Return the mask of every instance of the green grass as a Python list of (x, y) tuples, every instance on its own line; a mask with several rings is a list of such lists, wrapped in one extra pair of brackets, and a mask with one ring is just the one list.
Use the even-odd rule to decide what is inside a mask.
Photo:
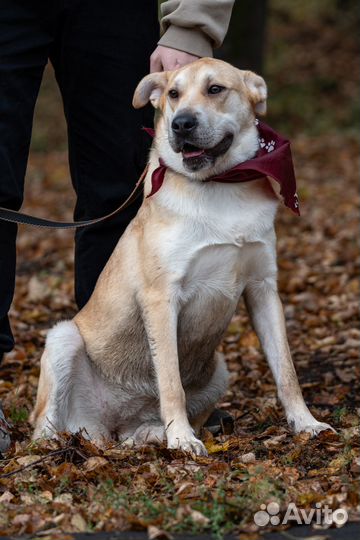
[(27, 421), (29, 416), (29, 413), (27, 409), (23, 407), (16, 407), (15, 405), (11, 407), (9, 416), (10, 420), (13, 424), (23, 423)]

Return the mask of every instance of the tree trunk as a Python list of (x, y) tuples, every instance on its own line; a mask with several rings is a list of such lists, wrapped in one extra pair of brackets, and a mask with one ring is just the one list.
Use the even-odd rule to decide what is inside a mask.
[(235, 0), (232, 16), (228, 33), (221, 48), (215, 51), (215, 57), (222, 59), (231, 63), (241, 69), (249, 69), (261, 74), (263, 73), (265, 42), (265, 38), (267, 11), (267, 0)]

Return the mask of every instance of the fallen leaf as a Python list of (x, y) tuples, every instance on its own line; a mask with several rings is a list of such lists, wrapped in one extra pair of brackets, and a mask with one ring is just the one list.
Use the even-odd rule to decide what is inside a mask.
[(218, 443), (211, 441), (206, 442), (205, 445), (207, 450), (209, 454), (212, 454), (220, 452), (224, 452), (229, 450), (230, 444), (229, 440), (226, 441), (222, 443)]
[(173, 536), (172, 536), (168, 533), (166, 531), (162, 530), (157, 527), (153, 525), (149, 525), (147, 530), (148, 538), (150, 540), (172, 540)]
[(73, 497), (71, 493), (62, 493), (54, 498), (54, 502), (59, 503), (71, 505), (73, 501)]
[(41, 281), (35, 274), (30, 279), (28, 285), (28, 293), (27, 298), (29, 302), (35, 302), (33, 303), (42, 302), (51, 294), (51, 291), (47, 285), (45, 281)]
[(274, 436), (264, 441), (263, 443), (266, 448), (270, 448), (278, 446), (279, 444), (287, 438), (287, 435), (285, 434), (281, 434), (283, 435)]
[(195, 510), (191, 510), (190, 515), (190, 517), (195, 524), (202, 526), (206, 526), (210, 523), (210, 519), (203, 514), (199, 511)]
[(14, 495), (9, 491), (5, 491), (0, 497), (0, 503), (6, 503), (11, 501), (14, 497)]
[(249, 453), (244, 454), (239, 457), (240, 460), (244, 463), (252, 463), (256, 461), (256, 457), (254, 453), (253, 452), (249, 452)]
[(109, 463), (107, 459), (100, 456), (92, 456), (84, 462), (83, 468), (87, 471), (93, 471), (100, 468), (107, 466)]
[(41, 457), (40, 455), (28, 455), (26, 456), (25, 456), (17, 458), (17, 463), (22, 466), (27, 466), (32, 464), (42, 458)]
[(78, 513), (77, 513), (73, 515), (71, 519), (71, 525), (79, 532), (83, 532), (87, 531), (87, 526), (86, 522), (82, 516)]

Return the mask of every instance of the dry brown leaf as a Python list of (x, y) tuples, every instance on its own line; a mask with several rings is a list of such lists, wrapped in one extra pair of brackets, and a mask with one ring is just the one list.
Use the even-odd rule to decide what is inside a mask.
[(249, 452), (249, 453), (244, 454), (239, 457), (239, 458), (242, 462), (246, 464), (247, 463), (252, 463), (256, 461), (256, 457), (254, 453), (253, 452)]
[(285, 434), (281, 434), (283, 435), (274, 436), (264, 441), (263, 443), (266, 448), (270, 448), (278, 446), (287, 438), (287, 435)]
[(251, 347), (258, 349), (260, 348), (260, 343), (258, 338), (255, 332), (253, 331), (248, 331), (242, 335), (239, 341), (240, 346), (248, 348)]
[(183, 482), (178, 488), (176, 492), (176, 495), (179, 495), (185, 491), (189, 491), (188, 490), (193, 488), (194, 486), (194, 484), (190, 482)]
[(9, 491), (5, 491), (0, 497), (0, 503), (6, 503), (11, 501), (14, 497), (14, 495)]
[(40, 455), (26, 455), (28, 456), (23, 456), (16, 459), (17, 463), (22, 466), (27, 466), (31, 464), (32, 464), (42, 458), (41, 457)]
[(85, 461), (83, 465), (84, 470), (88, 471), (89, 472), (107, 466), (109, 463), (107, 459), (100, 456), (92, 456)]
[(71, 493), (62, 493), (54, 498), (54, 502), (63, 504), (72, 505), (73, 501), (73, 497)]
[(35, 494), (28, 493), (24, 493), (20, 495), (20, 497), (21, 501), (26, 505), (31, 505), (36, 503), (36, 498)]
[(87, 531), (87, 525), (85, 520), (82, 516), (81, 514), (77, 513), (71, 517), (71, 524), (74, 528), (75, 530), (79, 532), (83, 532)]
[(351, 465), (350, 469), (352, 473), (358, 475), (360, 472), (360, 457), (356, 457), (353, 461)]
[(149, 525), (147, 530), (148, 538), (150, 540), (170, 540), (174, 537), (167, 532), (153, 525)]
[(44, 280), (40, 280), (35, 274), (30, 279), (28, 285), (28, 293), (27, 298), (29, 302), (35, 302), (33, 303), (42, 302), (51, 294), (51, 291), (47, 284)]
[(19, 514), (14, 517), (13, 522), (14, 525), (24, 525), (28, 523), (31, 518), (31, 515), (29, 514)]
[(196, 510), (191, 510), (190, 514), (190, 517), (194, 523), (203, 527), (209, 525), (210, 521), (210, 519), (200, 512)]
[(230, 441), (228, 440), (222, 443), (218, 443), (211, 441), (207, 441), (205, 444), (207, 450), (210, 455), (215, 453), (228, 451), (230, 447)]

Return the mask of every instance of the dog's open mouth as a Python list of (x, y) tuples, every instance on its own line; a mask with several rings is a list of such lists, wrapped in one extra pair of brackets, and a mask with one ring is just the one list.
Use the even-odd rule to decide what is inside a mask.
[(205, 150), (197, 147), (188, 143), (185, 143), (182, 149), (182, 154), (184, 159), (188, 159), (195, 158), (199, 157), (205, 154)]
[(218, 144), (211, 148), (202, 148), (190, 143), (185, 142), (181, 150), (184, 161), (185, 160), (188, 162), (192, 160), (197, 160), (200, 158), (210, 158), (214, 159), (222, 155), (228, 150), (232, 143), (233, 139), (233, 134), (227, 134)]

